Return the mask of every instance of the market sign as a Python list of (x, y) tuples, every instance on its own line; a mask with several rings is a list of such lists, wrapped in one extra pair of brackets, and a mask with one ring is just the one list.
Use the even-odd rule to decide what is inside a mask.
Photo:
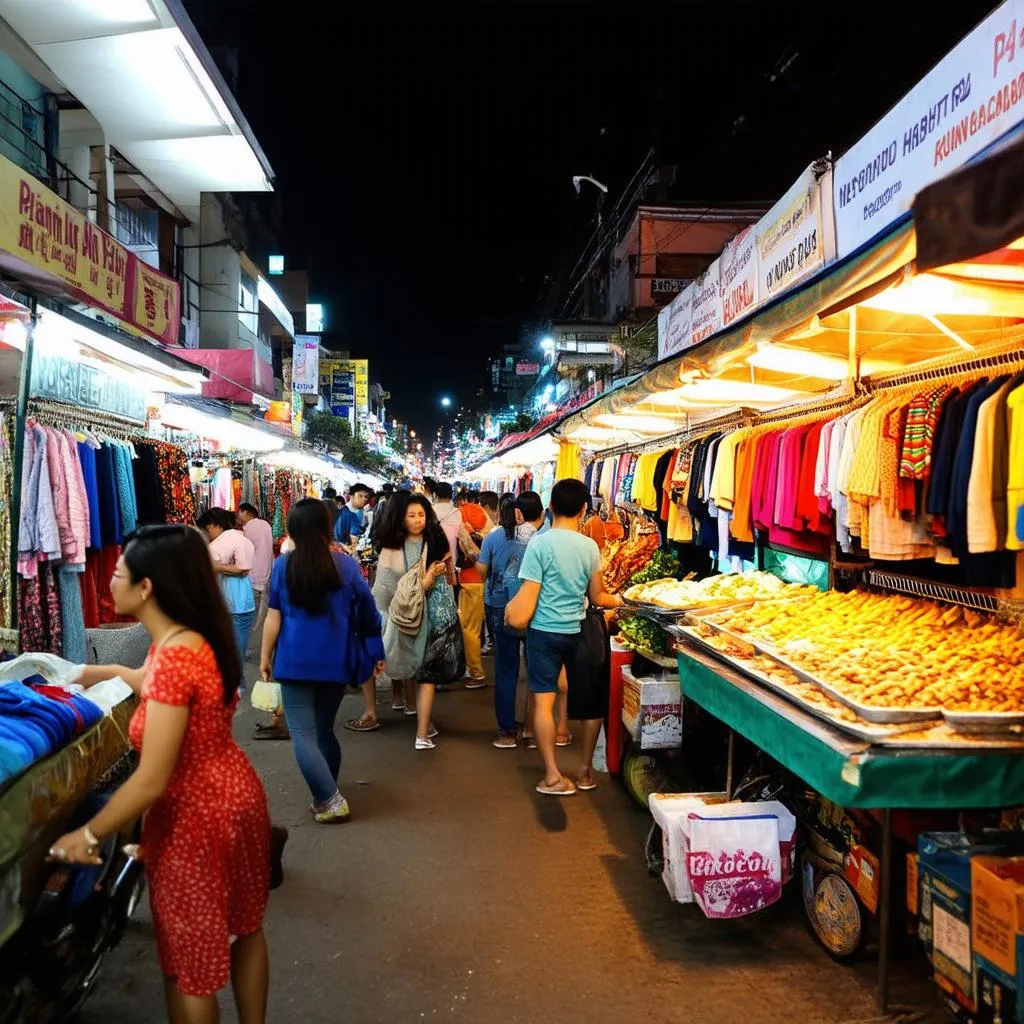
[(671, 304), (659, 313), (658, 328), (658, 355), (659, 359), (675, 354), (689, 347), (691, 343), (691, 331), (692, 301), (695, 290), (695, 283), (691, 282), (674, 300)]
[(691, 334), (689, 344), (696, 345), (718, 332), (723, 327), (723, 307), (720, 286), (720, 276), (721, 258), (715, 260), (705, 273), (693, 283), (692, 292), (690, 327)]
[(880, 233), (911, 208), (914, 197), (923, 187), (952, 172), (1024, 120), (1024, 0), (1007, 0), (951, 51), (836, 164), (833, 189), (838, 256), (845, 256)]
[[(822, 180), (811, 164), (789, 190), (755, 226), (755, 231), (760, 287), (759, 301), (767, 302), (781, 294), (803, 279), (824, 267), (832, 256), (831, 232), (823, 208), (822, 196), (832, 194), (822, 187)], [(827, 187), (828, 170), (823, 176)]]
[(368, 360), (328, 360), (320, 360), (319, 373), (320, 393), (329, 406), (334, 415), (348, 418), (354, 433), (365, 438), (368, 434), (369, 416)]
[(720, 287), (722, 299), (723, 325), (727, 325), (747, 314), (759, 304), (759, 279), (755, 229), (752, 225), (733, 238), (725, 247), (720, 258)]
[(540, 372), (540, 363), (518, 362), (515, 367), (515, 376), (537, 376)]
[(651, 280), (650, 288), (652, 301), (657, 306), (663, 306), (671, 302), (689, 283), (692, 278), (664, 278), (656, 277)]
[(150, 267), (109, 234), (95, 225), (82, 213), (8, 159), (0, 155), (0, 262), (19, 274), (27, 267), (60, 281), (66, 291), (84, 303), (109, 312), (127, 325), (134, 326), (166, 344), (178, 345), (181, 314), (180, 286), (176, 280)]
[(85, 361), (73, 361), (42, 354), (37, 350), (32, 358), (30, 390), (32, 397), (58, 401), (70, 405), (104, 412), (145, 424), (147, 415), (147, 392), (126, 380), (114, 377)]
[(319, 339), (313, 336), (305, 335), (297, 335), (293, 344), (292, 375), (292, 389), (295, 393), (316, 395), (318, 389), (319, 379)]

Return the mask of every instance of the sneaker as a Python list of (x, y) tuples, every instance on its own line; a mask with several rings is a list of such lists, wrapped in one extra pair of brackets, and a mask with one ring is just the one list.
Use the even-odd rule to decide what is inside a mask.
[(481, 646), (481, 654), (484, 656), (488, 656), (492, 655), (493, 651), (493, 645), (489, 644)]
[(338, 794), (321, 810), (314, 812), (314, 819), (317, 823), (324, 824), (342, 823), (348, 821), (350, 817), (350, 809), (345, 798)]
[(439, 735), (439, 731), (434, 723), (430, 722), (428, 729), (428, 736), (427, 738), (431, 740), (435, 738)]
[(436, 746), (432, 739), (421, 739), (417, 737), (415, 743), (415, 748), (417, 751), (426, 750), (433, 750)]
[(516, 736), (512, 734), (499, 733), (492, 743), (492, 746), (497, 749), (517, 749), (518, 745)]
[(485, 677), (468, 677), (464, 688), (467, 690), (476, 690), (486, 688), (488, 684)]

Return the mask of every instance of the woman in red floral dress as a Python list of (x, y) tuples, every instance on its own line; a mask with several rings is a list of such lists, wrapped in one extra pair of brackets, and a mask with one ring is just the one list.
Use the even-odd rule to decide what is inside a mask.
[(231, 725), (241, 671), (229, 614), (222, 600), (203, 537), (190, 526), (155, 526), (142, 528), (125, 548), (110, 585), (118, 613), (136, 616), (153, 638), (150, 656), (142, 670), (107, 665), (88, 668), (81, 681), (85, 686), (118, 674), (140, 693), (141, 703), (130, 725), (130, 739), (141, 754), (137, 770), (87, 826), (60, 839), (51, 850), (53, 858), (70, 863), (95, 863), (101, 842), (144, 814), (142, 846), (170, 1020), (176, 1024), (203, 1024), (219, 1020), (216, 993), (231, 980), (241, 1024), (264, 1024), (268, 985), (268, 956), (262, 925), (269, 892), (270, 828), (265, 792), (251, 764), (232, 738)]

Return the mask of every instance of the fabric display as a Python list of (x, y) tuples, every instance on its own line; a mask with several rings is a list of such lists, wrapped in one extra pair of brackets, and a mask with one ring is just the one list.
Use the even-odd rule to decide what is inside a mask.
[(101, 708), (82, 694), (47, 684), (42, 676), (32, 676), (23, 681), (16, 680), (0, 684), (0, 784), (19, 774), (26, 768), (67, 745), (99, 721), (103, 714)]
[[(15, 417), (7, 412), (0, 412), (0, 494), (14, 495), (13, 435)], [(14, 607), (14, 590), (9, 557), (2, 557), (0, 561), (0, 626), (10, 627), (12, 620), (11, 613)], [(12, 545), (11, 532), (12, 528), (11, 501), (2, 501), (0, 505), (0, 549), (10, 553)]]

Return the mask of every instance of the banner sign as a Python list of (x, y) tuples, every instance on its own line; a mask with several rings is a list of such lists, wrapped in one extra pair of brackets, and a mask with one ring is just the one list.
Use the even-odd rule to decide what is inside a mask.
[(790, 189), (755, 226), (758, 265), (760, 278), (759, 299), (765, 303), (792, 287), (796, 283), (825, 266), (828, 257), (821, 197), (821, 184), (811, 165)]
[(72, 405), (105, 412), (144, 424), (147, 417), (147, 392), (122, 379), (116, 378), (85, 362), (68, 360), (41, 354), (37, 349), (32, 361), (30, 390), (33, 397), (53, 400)]
[(691, 306), (696, 284), (691, 282), (659, 316), (658, 355), (660, 359), (680, 352), (691, 345)]
[(315, 395), (318, 391), (319, 379), (319, 338), (307, 335), (297, 335), (293, 345), (292, 374), (292, 389), (295, 393)]
[(167, 344), (178, 344), (181, 318), (180, 286), (175, 280), (150, 267), (109, 234), (97, 227), (83, 214), (5, 157), (0, 156), (0, 248), (17, 261), (60, 280), (68, 292), (91, 306), (102, 309)]
[(368, 359), (356, 360), (322, 360), (319, 367), (319, 386), (321, 395), (330, 407), (334, 415), (348, 418), (355, 434), (365, 438), (368, 432), (369, 406)]
[(925, 186), (955, 170), (1024, 119), (1024, 0), (1007, 0), (951, 51), (836, 164), (833, 184), (838, 256), (845, 256), (887, 228), (910, 207), (916, 194)]
[(692, 295), (689, 346), (695, 345), (717, 333), (723, 327), (723, 308), (720, 281), (721, 258), (714, 261), (705, 273), (692, 284)]
[(517, 362), (515, 368), (515, 372), (516, 376), (537, 376), (540, 372), (540, 364), (535, 362)]
[(759, 304), (759, 279), (755, 228), (753, 224), (727, 243), (720, 258), (720, 286), (722, 298), (723, 325), (727, 325), (747, 314)]
[(657, 306), (663, 306), (671, 302), (677, 294), (682, 291), (692, 278), (656, 278), (651, 279), (651, 295), (653, 304)]

